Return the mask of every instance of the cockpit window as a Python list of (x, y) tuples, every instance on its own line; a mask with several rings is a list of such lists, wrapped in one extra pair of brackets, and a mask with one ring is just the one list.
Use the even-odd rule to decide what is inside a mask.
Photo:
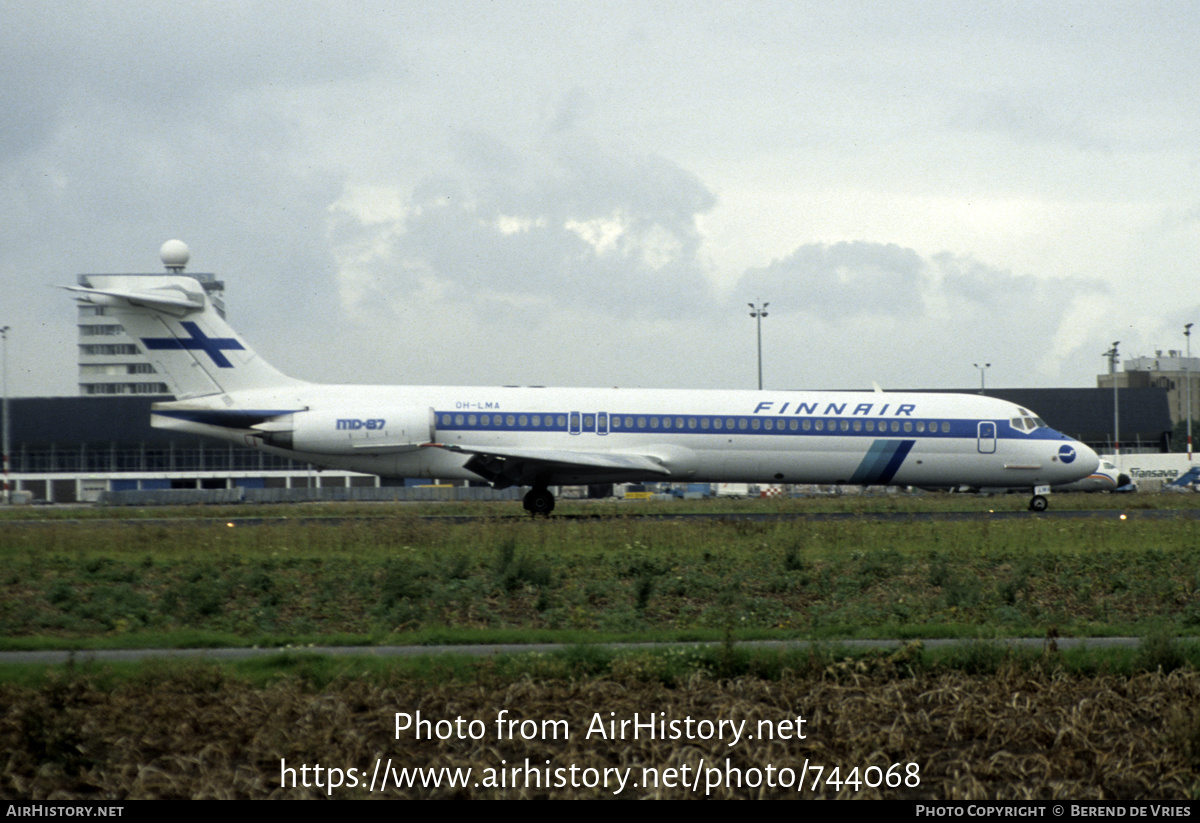
[(1011, 426), (1018, 431), (1031, 432), (1040, 427), (1046, 427), (1045, 422), (1041, 419), (1036, 417), (1024, 415), (1020, 417), (1015, 417), (1010, 420)]

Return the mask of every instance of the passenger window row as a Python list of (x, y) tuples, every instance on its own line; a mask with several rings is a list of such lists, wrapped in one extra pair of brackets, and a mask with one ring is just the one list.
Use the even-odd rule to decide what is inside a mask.
[[(572, 413), (571, 430), (596, 431), (598, 422), (601, 429), (635, 432), (655, 431), (688, 432), (792, 432), (921, 433), (949, 433), (952, 425), (947, 421), (854, 419), (838, 418), (806, 418), (757, 416), (745, 417), (644, 415), (638, 416), (628, 415), (584, 414), (581, 422), (578, 413)], [(566, 414), (486, 414), (440, 413), (438, 419), (442, 428), (522, 429), (565, 430), (569, 426)]]

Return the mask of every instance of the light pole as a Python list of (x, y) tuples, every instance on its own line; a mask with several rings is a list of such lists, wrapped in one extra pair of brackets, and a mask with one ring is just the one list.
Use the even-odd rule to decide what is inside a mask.
[(758, 381), (758, 389), (761, 391), (763, 387), (762, 370), (762, 352), (761, 329), (761, 320), (769, 315), (765, 310), (769, 303), (763, 302), (760, 307), (754, 303), (748, 303), (752, 310), (750, 316), (756, 319), (757, 329), (757, 359)]
[(1114, 461), (1119, 468), (1120, 463), (1119, 442), (1119, 420), (1118, 387), (1116, 370), (1119, 341), (1114, 341), (1111, 349), (1104, 354), (1109, 360), (1110, 374), (1113, 383), (1114, 401)]
[(1189, 323), (1185, 325), (1184, 333), (1186, 340), (1186, 357), (1184, 363), (1184, 371), (1186, 384), (1187, 420), (1187, 449), (1188, 461), (1192, 462), (1192, 402), (1190, 368), (1190, 330), (1194, 324)]
[(975, 362), (974, 367), (980, 370), (981, 376), (981, 385), (980, 394), (984, 393), (985, 387), (985, 375), (986, 369), (990, 368), (991, 364), (990, 363), (986, 363), (982, 366)]
[(10, 420), (7, 383), (8, 364), (7, 349), (7, 334), (11, 327), (6, 325), (0, 328), (0, 354), (3, 358), (2, 375), (0, 379), (0, 396), (2, 400), (3, 423), (2, 430), (3, 469), (3, 494), (5, 504), (11, 504), (11, 494), (9, 477), (10, 463)]

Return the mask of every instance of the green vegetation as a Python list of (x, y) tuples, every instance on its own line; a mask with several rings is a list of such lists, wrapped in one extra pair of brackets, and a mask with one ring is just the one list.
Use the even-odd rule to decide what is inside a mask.
[(590, 644), (568, 645), (560, 650), (488, 656), (441, 654), (394, 657), (320, 654), (305, 648), (291, 648), (242, 660), (153, 659), (137, 662), (70, 661), (63, 665), (9, 664), (0, 668), (0, 684), (42, 689), (68, 681), (80, 681), (99, 691), (112, 691), (127, 683), (226, 680), (260, 688), (292, 680), (315, 694), (347, 681), (436, 685), (531, 681), (571, 681), (602, 678), (654, 683), (681, 688), (696, 677), (711, 679), (749, 678), (770, 681), (799, 677), (818, 677), (831, 672), (889, 673), (902, 678), (955, 672), (987, 677), (1005, 671), (1020, 671), (1033, 676), (1134, 676), (1144, 673), (1168, 674), (1178, 670), (1200, 670), (1200, 642), (1155, 635), (1147, 637), (1133, 648), (1111, 647), (1097, 649), (1014, 648), (998, 642), (977, 640), (932, 649), (915, 640), (895, 650), (855, 649), (834, 641), (789, 648), (716, 642), (704, 645), (614, 646)]
[[(1188, 447), (1187, 441), (1188, 423), (1187, 419), (1181, 419), (1175, 425), (1172, 432), (1170, 442), (1170, 451), (1178, 453), (1186, 452)], [(1193, 438), (1193, 450), (1196, 446), (1195, 438), (1200, 438), (1200, 421), (1193, 420), (1191, 427)]]
[[(7, 648), (107, 646), (417, 642), (421, 643), (782, 638), (1068, 636), (1200, 632), (1200, 523), (1188, 517), (1138, 518), (1138, 508), (1177, 497), (1162, 495), (1147, 499), (1077, 496), (1056, 499), (1131, 503), (1129, 519), (1115, 517), (884, 521), (853, 515), (833, 520), (679, 520), (503, 517), (464, 524), (420, 515), (440, 507), (374, 506), (371, 517), (292, 520), (272, 517), (258, 522), (213, 519), (210, 509), (192, 509), (176, 520), (82, 519), (37, 522), (0, 521), (0, 561), (6, 594), (0, 605), (0, 633)], [(883, 507), (922, 501), (993, 504), (1012, 500), (939, 496), (877, 499)], [(784, 513), (810, 501), (783, 501), (775, 507)], [(841, 505), (864, 506), (861, 496)]]

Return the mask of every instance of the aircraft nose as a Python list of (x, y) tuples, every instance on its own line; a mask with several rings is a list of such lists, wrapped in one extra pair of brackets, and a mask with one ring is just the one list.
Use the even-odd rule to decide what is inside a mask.
[(1065, 464), (1063, 468), (1069, 468), (1071, 472), (1081, 478), (1089, 476), (1099, 468), (1100, 460), (1095, 451), (1088, 446), (1077, 441), (1070, 441), (1069, 446), (1075, 456), (1068, 464), (1063, 449), (1069, 448), (1065, 446), (1060, 449), (1060, 460)]

